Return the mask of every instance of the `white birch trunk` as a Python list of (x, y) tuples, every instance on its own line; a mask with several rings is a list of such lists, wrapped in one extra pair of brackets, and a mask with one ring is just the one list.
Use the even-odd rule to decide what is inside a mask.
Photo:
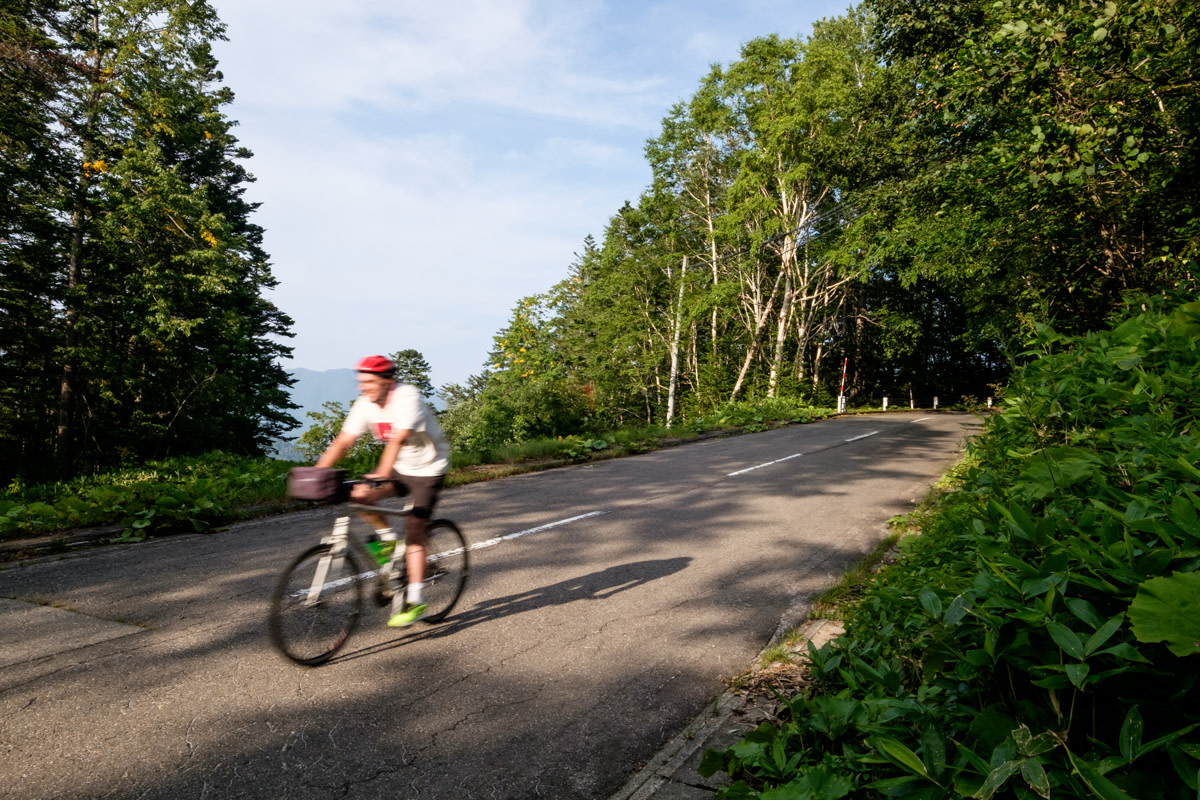
[(672, 343), (670, 351), (670, 367), (666, 421), (666, 427), (671, 428), (674, 419), (678, 381), (679, 365), (679, 351), (681, 335), (686, 274), (688, 263), (688, 258), (685, 254), (682, 260), (677, 303), (673, 322)]

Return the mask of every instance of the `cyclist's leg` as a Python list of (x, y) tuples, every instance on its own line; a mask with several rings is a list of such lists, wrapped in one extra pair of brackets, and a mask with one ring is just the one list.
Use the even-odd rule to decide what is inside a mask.
[[(409, 582), (406, 593), (407, 605), (413, 607), (424, 605), (423, 590), (427, 555), (426, 530), (439, 494), (444, 482), (444, 476), (408, 476), (396, 474), (392, 477), (405, 488), (411, 496), (412, 507), (406, 519), (406, 564)], [(394, 613), (388, 624), (398, 624), (404, 621), (396, 619), (399, 615)]]
[[(375, 487), (364, 484), (359, 484), (354, 487), (352, 495), (354, 502), (365, 504), (373, 504), (387, 497), (405, 494), (402, 486), (398, 487), (395, 481), (386, 481)], [(390, 524), (384, 515), (364, 511), (357, 513), (359, 517), (367, 522), (377, 531), (390, 530)]]

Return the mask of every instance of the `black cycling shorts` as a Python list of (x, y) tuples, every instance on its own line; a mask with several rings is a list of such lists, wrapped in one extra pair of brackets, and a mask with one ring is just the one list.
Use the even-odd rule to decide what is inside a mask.
[(444, 484), (445, 476), (414, 476), (394, 473), (391, 481), (397, 495), (401, 497), (411, 495), (412, 507), (411, 514), (415, 517), (427, 520), (431, 518), (433, 510)]

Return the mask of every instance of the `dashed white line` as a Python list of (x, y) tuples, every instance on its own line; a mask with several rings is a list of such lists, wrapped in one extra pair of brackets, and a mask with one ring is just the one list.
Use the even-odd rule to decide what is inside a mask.
[(847, 442), (852, 442), (866, 438), (871, 436), (876, 435), (881, 431), (874, 431), (869, 433), (858, 436), (844, 440)]
[(470, 545), (467, 550), (476, 550), (496, 545), (503, 542), (546, 530), (584, 519), (604, 514), (604, 511), (594, 511), (565, 519), (517, 532), (504, 535)]
[(780, 463), (792, 459), (802, 456), (804, 453), (798, 453), (786, 457), (727, 474), (727, 477), (732, 477), (765, 467)]

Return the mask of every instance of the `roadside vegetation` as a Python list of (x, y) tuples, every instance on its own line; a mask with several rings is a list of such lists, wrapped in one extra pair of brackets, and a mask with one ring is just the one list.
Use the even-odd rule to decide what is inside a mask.
[[(15, 480), (0, 496), (0, 541), (88, 526), (120, 525), (124, 531), (113, 536), (120, 541), (137, 541), (157, 533), (206, 530), (237, 519), (275, 512), (289, 506), (286, 494), (286, 474), (297, 462), (213, 452), (202, 456), (180, 457), (67, 481), (27, 486)], [(637, 426), (606, 432), (587, 432), (561, 437), (509, 443), (488, 451), (456, 451), (448, 485), (456, 485), (525, 471), (644, 452), (714, 432), (756, 432), (783, 425), (813, 421), (833, 415), (832, 409), (812, 407), (801, 402), (777, 400), (735, 403), (718, 412), (674, 426)], [(337, 431), (344, 413), (318, 414), (303, 443), (311, 463)], [(354, 478), (374, 468), (379, 458), (379, 445), (368, 443), (359, 445), (340, 463)]]
[(821, 649), (810, 649), (811, 681), (801, 693), (780, 699), (779, 724), (765, 724), (730, 749), (706, 753), (702, 773), (727, 772), (734, 780), (721, 797), (820, 800), (887, 796), (915, 798), (1195, 798), (1200, 768), (1200, 703), (1196, 693), (1200, 608), (1200, 431), (1195, 397), (1200, 389), (1200, 302), (1171, 307), (1149, 298), (1111, 330), (1070, 338), (1040, 327), (1034, 359), (1010, 383), (1003, 413), (991, 416), (958, 477), (960, 485), (914, 516), (922, 535), (902, 538), (900, 559), (862, 583), (860, 599), (834, 598), (847, 632)]

